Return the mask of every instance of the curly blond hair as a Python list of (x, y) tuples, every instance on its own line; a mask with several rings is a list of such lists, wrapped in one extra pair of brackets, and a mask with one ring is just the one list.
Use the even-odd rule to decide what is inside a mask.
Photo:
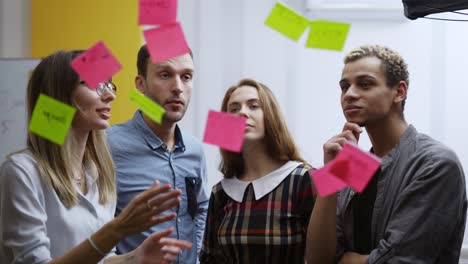
[[(379, 59), (382, 63), (382, 69), (385, 74), (387, 86), (392, 87), (396, 85), (401, 81), (404, 81), (409, 87), (409, 77), (408, 66), (401, 55), (397, 52), (387, 47), (378, 45), (365, 45), (359, 47), (352, 50), (345, 56), (344, 60), (344, 64), (356, 61), (363, 58), (370, 57), (375, 57)], [(404, 109), (406, 98), (402, 103), (402, 109)]]

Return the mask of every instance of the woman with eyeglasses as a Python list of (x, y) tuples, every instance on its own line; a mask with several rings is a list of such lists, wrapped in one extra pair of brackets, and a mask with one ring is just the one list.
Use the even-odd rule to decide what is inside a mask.
[(117, 217), (113, 219), (116, 203), (116, 198), (114, 166), (106, 142), (104, 130), (109, 126), (110, 104), (115, 98), (116, 86), (109, 82), (101, 83), (95, 90), (88, 87), (71, 68), (70, 63), (81, 52), (59, 51), (43, 59), (35, 69), (29, 81), (27, 95), (28, 121), (30, 119), (39, 95), (44, 94), (57, 100), (75, 107), (77, 111), (64, 144), (59, 146), (28, 131), (27, 149), (9, 155), (0, 170), (0, 263), (110, 263), (171, 263), (182, 249), (191, 247), (191, 243), (170, 238), (171, 229), (152, 235), (133, 251), (125, 255), (115, 255), (113, 248), (121, 238), (141, 232), (158, 223), (174, 218), (174, 214), (160, 215), (160, 213), (178, 204), (180, 191), (170, 189), (169, 185), (162, 186), (157, 182), (150, 188), (136, 197)]

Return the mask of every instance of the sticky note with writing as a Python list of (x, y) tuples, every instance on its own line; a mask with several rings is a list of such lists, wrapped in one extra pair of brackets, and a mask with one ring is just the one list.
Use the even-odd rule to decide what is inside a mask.
[(114, 74), (121, 70), (122, 67), (118, 60), (114, 57), (109, 49), (105, 45), (102, 41), (100, 41), (86, 51), (75, 58), (71, 63), (72, 68), (77, 72), (81, 79), (85, 81), (87, 85), (91, 88), (96, 89), (99, 83), (105, 81), (109, 80)]
[(335, 193), (339, 191), (347, 186), (347, 184), (333, 174), (329, 172), (330, 166), (332, 165), (332, 161), (323, 167), (314, 171), (310, 171), (316, 189), (320, 197), (325, 197)]
[(76, 111), (75, 108), (43, 94), (40, 94), (33, 111), (28, 130), (56, 144), (63, 145), (67, 134)]
[(177, 0), (139, 0), (139, 10), (138, 25), (149, 25), (168, 24), (176, 22), (177, 10)]
[(338, 22), (321, 20), (315, 20), (310, 23), (310, 28), (308, 38), (306, 42), (306, 47), (311, 48), (316, 48), (332, 50), (341, 51), (343, 48), (350, 28), (350, 24)]
[(246, 127), (246, 118), (244, 117), (234, 115), (224, 112), (219, 112), (211, 110), (209, 112), (204, 135), (203, 142), (219, 146), (223, 149), (234, 152), (240, 152), (242, 147), (243, 140)]
[(277, 2), (270, 13), (265, 22), (265, 26), (266, 25), (277, 31), (281, 33), (292, 40), (297, 41), (308, 27), (310, 22), (307, 18), (296, 12), (281, 2)]
[(164, 108), (159, 105), (135, 89), (130, 90), (130, 100), (137, 104), (140, 110), (144, 113), (150, 118), (157, 123), (160, 124), (162, 120), (162, 118), (165, 112)]
[(151, 58), (153, 63), (157, 64), (158, 63), (190, 52), (188, 45), (181, 27), (179, 23), (163, 25), (153, 29), (146, 30), (143, 32)]

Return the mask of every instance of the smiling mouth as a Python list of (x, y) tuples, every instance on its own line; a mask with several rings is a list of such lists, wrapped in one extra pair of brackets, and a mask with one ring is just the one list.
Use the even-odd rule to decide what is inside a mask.
[(101, 117), (102, 118), (106, 120), (110, 118), (110, 109), (98, 109), (100, 110), (96, 110), (96, 111)]

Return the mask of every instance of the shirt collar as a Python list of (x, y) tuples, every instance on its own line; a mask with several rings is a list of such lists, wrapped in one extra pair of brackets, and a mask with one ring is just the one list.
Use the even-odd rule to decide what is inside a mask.
[[(145, 122), (143, 119), (141, 110), (137, 110), (132, 119), (134, 125), (141, 134), (147, 143), (153, 150), (156, 149), (161, 148), (165, 150), (168, 149), (166, 145), (151, 129)], [(184, 152), (186, 148), (183, 140), (182, 133), (178, 125), (176, 123), (175, 132), (175, 149), (179, 149), (180, 151)]]
[[(412, 142), (418, 133), (416, 129), (413, 125), (409, 125), (407, 129), (405, 131), (401, 136), (398, 144), (386, 155), (381, 159), (381, 166), (385, 166), (391, 164), (394, 158), (398, 156), (402, 148), (404, 148), (412, 144)], [(372, 154), (373, 153), (373, 149), (371, 149)]]
[(258, 179), (251, 182), (241, 181), (237, 177), (231, 178), (226, 178), (220, 181), (223, 188), (227, 195), (237, 202), (242, 202), (245, 191), (248, 185), (251, 184), (253, 185), (254, 194), (257, 201), (269, 193), (279, 185), (297, 166), (301, 164), (301, 162), (295, 161), (289, 161), (276, 170)]

